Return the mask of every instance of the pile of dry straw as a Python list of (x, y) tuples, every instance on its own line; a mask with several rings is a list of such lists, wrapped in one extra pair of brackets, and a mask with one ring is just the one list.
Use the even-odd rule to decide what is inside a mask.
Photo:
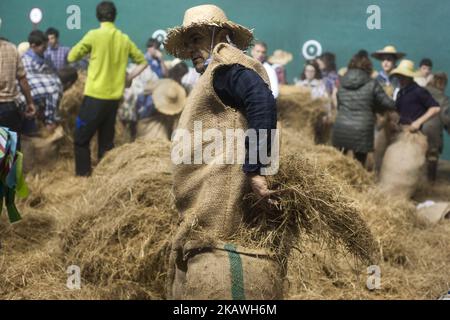
[[(312, 120), (303, 114), (303, 107), (315, 104), (307, 100), (283, 99), (282, 95), (279, 106), (283, 131), (282, 143), (283, 157), (279, 175), (270, 179), (271, 187), (279, 191), (275, 198), (281, 216), (273, 216), (273, 211), (263, 211), (265, 204), (249, 197), (252, 207), (265, 214), (252, 215), (255, 219), (240, 236), (246, 236), (254, 246), (276, 244), (290, 252), (287, 268), (288, 287), (286, 297), (294, 299), (363, 299), (435, 298), (450, 288), (450, 276), (447, 270), (450, 263), (450, 224), (446, 222), (425, 230), (415, 222), (413, 202), (389, 197), (377, 191), (372, 176), (354, 161), (325, 146), (315, 147), (308, 124)], [(72, 178), (73, 163), (68, 160), (60, 161), (56, 170), (27, 177), (33, 194), (20, 205), (25, 221), (10, 227), (3, 216), (0, 220), (0, 298), (19, 299), (41, 298), (96, 299), (126, 299), (131, 298), (160, 299), (165, 297), (164, 289), (168, 245), (177, 223), (177, 216), (172, 203), (169, 144), (155, 141), (140, 141), (116, 148), (97, 167), (92, 178)], [(367, 267), (375, 262), (381, 269), (381, 289), (370, 292), (366, 287)], [(67, 277), (66, 270), (69, 265), (78, 265), (82, 272), (82, 290), (69, 290), (66, 286)], [(291, 108), (289, 124), (284, 117), (283, 108)], [(448, 197), (449, 193), (441, 192), (441, 197)]]

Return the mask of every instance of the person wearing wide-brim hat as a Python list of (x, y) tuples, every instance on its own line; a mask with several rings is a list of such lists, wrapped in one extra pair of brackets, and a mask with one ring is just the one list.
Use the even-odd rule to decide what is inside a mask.
[[(270, 194), (264, 174), (268, 174), (270, 168), (263, 167), (258, 157), (256, 162), (245, 161), (244, 165), (231, 161), (230, 156), (234, 159), (250, 159), (264, 146), (270, 147), (270, 130), (266, 139), (259, 139), (255, 144), (251, 143), (240, 149), (225, 150), (227, 133), (250, 129), (254, 129), (259, 136), (260, 130), (276, 129), (276, 103), (269, 86), (269, 80), (263, 65), (243, 52), (251, 45), (253, 38), (252, 30), (229, 20), (223, 10), (214, 5), (201, 5), (189, 9), (185, 12), (183, 25), (169, 30), (167, 36), (165, 47), (168, 53), (181, 59), (191, 59), (196, 70), (201, 76), (189, 96), (179, 121), (178, 128), (174, 134), (172, 155), (179, 155), (182, 151), (183, 157), (175, 159), (173, 175), (175, 201), (179, 212), (183, 219), (172, 243), (168, 280), (169, 298), (197, 298), (206, 297), (204, 290), (190, 290), (187, 296), (185, 290), (193, 280), (179, 263), (206, 248), (218, 248), (220, 241), (227, 241), (234, 233), (245, 216), (242, 201), (248, 184), (257, 196), (268, 198)], [(200, 283), (194, 283), (199, 288), (214, 288), (216, 294), (224, 284), (216, 283), (222, 274), (213, 279), (210, 275), (215, 270), (211, 269), (208, 275), (195, 276)], [(231, 292), (224, 289), (222, 299), (231, 299)], [(196, 138), (202, 132), (209, 135), (206, 141)], [(196, 256), (196, 264), (202, 263), (201, 257)], [(261, 292), (260, 299), (269, 298)], [(186, 147), (192, 157), (186, 157)], [(235, 245), (246, 245), (240, 242)], [(223, 144), (224, 148), (216, 147)], [(199, 158), (199, 153), (204, 156)]]
[(279, 84), (287, 84), (286, 73), (285, 66), (292, 61), (293, 57), (291, 53), (278, 49), (279, 50), (275, 50), (272, 56), (268, 58), (268, 62), (271, 64), (277, 75)]
[[(398, 88), (398, 83), (392, 83), (389, 76), (391, 71), (396, 67), (397, 61), (401, 59), (406, 56), (406, 54), (398, 51), (393, 45), (389, 45), (371, 54), (372, 57), (380, 61), (381, 61), (381, 65), (382, 69), (378, 74), (377, 79), (382, 86), (389, 87), (393, 87), (393, 89)], [(386, 90), (392, 92), (395, 90)]]
[(397, 95), (396, 104), (397, 111), (400, 115), (399, 124), (406, 127), (412, 132), (416, 132), (422, 129), (422, 126), (428, 121), (440, 112), (440, 108), (439, 104), (432, 96), (429, 91), (419, 86), (414, 80), (417, 73), (414, 68), (414, 62), (409, 60), (402, 60), (397, 68), (394, 69), (391, 73), (391, 78), (399, 79), (400, 89)]
[[(175, 129), (179, 116), (183, 109), (186, 101), (186, 92), (184, 88), (174, 80), (168, 79), (163, 79), (156, 82), (151, 82), (144, 88), (144, 96), (151, 99), (151, 110), (144, 110), (142, 112), (138, 109), (138, 114), (142, 115), (145, 118), (138, 123), (137, 134), (138, 137), (144, 137), (154, 139), (158, 139), (170, 141), (174, 129)], [(139, 108), (139, 98), (138, 100), (138, 106)]]

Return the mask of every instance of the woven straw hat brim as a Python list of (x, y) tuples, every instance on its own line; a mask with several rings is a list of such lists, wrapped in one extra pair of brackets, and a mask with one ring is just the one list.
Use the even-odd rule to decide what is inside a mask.
[(268, 62), (271, 64), (287, 65), (289, 63), (293, 60), (293, 56), (291, 53), (287, 53), (287, 52), (279, 56), (274, 55), (270, 57), (269, 56)]
[[(172, 116), (181, 113), (184, 108), (186, 101), (186, 92), (184, 88), (175, 81), (170, 79), (159, 80), (156, 87), (153, 91), (152, 96), (155, 108), (158, 111), (162, 114)], [(177, 91), (176, 92), (177, 99), (176, 102), (171, 102), (167, 96), (167, 92), (169, 89)]]
[(413, 78), (415, 78), (417, 76), (417, 72), (412, 71), (403, 69), (394, 69), (390, 74), (389, 76), (392, 77), (396, 75), (402, 75), (406, 77)]
[(380, 51), (378, 51), (376, 52), (371, 54), (372, 57), (378, 60), (382, 60), (384, 56), (389, 55), (394, 56), (396, 60), (399, 60), (405, 57), (407, 55), (404, 53), (398, 52), (396, 53)]
[(195, 28), (202, 28), (211, 26), (228, 29), (233, 32), (232, 38), (235, 45), (242, 50), (246, 50), (251, 45), (254, 38), (253, 35), (253, 31), (243, 26), (230, 21), (226, 22), (216, 22), (209, 20), (202, 22), (197, 22), (193, 23), (188, 26), (181, 26), (167, 30), (168, 32), (165, 44), (165, 48), (167, 52), (175, 57), (185, 60), (190, 58), (188, 49), (185, 45), (186, 39), (185, 38), (188, 31)]

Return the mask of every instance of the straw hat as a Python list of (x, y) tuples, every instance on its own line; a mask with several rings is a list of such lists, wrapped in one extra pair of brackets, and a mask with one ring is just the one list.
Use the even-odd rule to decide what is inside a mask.
[(150, 80), (145, 84), (143, 92), (144, 95), (152, 95), (159, 82), (159, 80), (155, 81), (156, 80)]
[(371, 55), (372, 57), (378, 60), (382, 60), (383, 58), (383, 56), (389, 55), (394, 56), (396, 60), (402, 59), (402, 58), (406, 56), (406, 54), (405, 53), (397, 52), (396, 48), (394, 46), (390, 45), (385, 47), (381, 50), (376, 51), (376, 52)]
[(272, 56), (270, 58), (269, 56), (268, 62), (271, 64), (287, 65), (288, 63), (292, 61), (293, 57), (294, 56), (290, 53), (282, 50), (275, 50)]
[(394, 69), (390, 74), (390, 76), (396, 75), (401, 75), (412, 78), (416, 77), (417, 73), (414, 70), (414, 62), (410, 60), (402, 60), (397, 68)]
[(156, 87), (153, 91), (152, 97), (156, 110), (165, 115), (175, 115), (181, 113), (184, 107), (186, 100), (186, 92), (184, 88), (175, 81), (170, 79), (164, 79), (158, 81)]
[(167, 68), (168, 69), (170, 70), (171, 69), (177, 65), (182, 62), (182, 60), (178, 58), (173, 59), (175, 60), (168, 60), (164, 62)]
[(20, 56), (23, 56), (30, 47), (30, 46), (29, 42), (23, 42), (19, 44), (17, 48), (18, 52), (19, 52)]
[(166, 51), (172, 55), (181, 59), (189, 59), (190, 57), (188, 50), (185, 46), (184, 38), (189, 30), (193, 28), (216, 27), (225, 28), (231, 31), (233, 35), (232, 39), (234, 43), (239, 49), (244, 50), (248, 48), (253, 39), (253, 35), (252, 31), (245, 27), (228, 20), (228, 19), (224, 11), (215, 5), (201, 5), (188, 9), (185, 13), (182, 26), (177, 27), (168, 30), (167, 38), (165, 44)]

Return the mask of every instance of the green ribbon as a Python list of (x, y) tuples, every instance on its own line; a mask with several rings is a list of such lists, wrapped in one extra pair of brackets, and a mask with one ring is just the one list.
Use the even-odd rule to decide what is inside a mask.
[(21, 152), (17, 152), (16, 167), (16, 177), (17, 181), (16, 190), (17, 196), (20, 198), (26, 198), (29, 194), (29, 190), (25, 182), (25, 179), (23, 173), (23, 155)]
[(9, 188), (3, 185), (1, 189), (0, 187), (0, 197), (1, 201), (0, 206), (1, 204), (0, 211), (3, 206), (4, 199), (5, 199), (5, 203), (7, 210), (7, 212), (10, 223), (15, 223), (21, 220), (21, 217), (16, 207), (14, 202), (15, 198), (15, 190)]
[(245, 300), (244, 280), (243, 275), (243, 269), (242, 260), (234, 245), (230, 244), (225, 244), (224, 249), (228, 252), (230, 264), (231, 282), (231, 292), (233, 300)]

